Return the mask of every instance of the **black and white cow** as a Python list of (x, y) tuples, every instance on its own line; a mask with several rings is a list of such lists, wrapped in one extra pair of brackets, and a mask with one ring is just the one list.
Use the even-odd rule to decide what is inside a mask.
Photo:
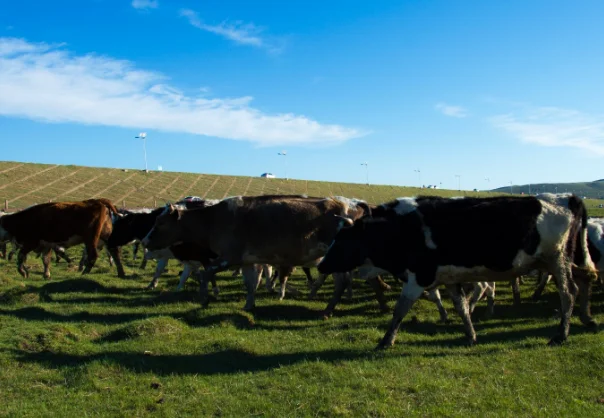
[[(591, 259), (594, 264), (599, 276), (598, 280), (601, 281), (602, 274), (604, 274), (604, 219), (588, 219), (587, 224), (588, 246), (589, 254)], [(537, 287), (532, 295), (532, 299), (536, 300), (540, 299), (542, 293), (549, 282), (551, 277), (549, 273), (545, 272), (539, 272), (538, 279), (539, 279)]]
[[(373, 211), (373, 218), (366, 217), (356, 221), (353, 226), (339, 231), (318, 268), (324, 274), (349, 271), (359, 266), (373, 267), (377, 272), (388, 272), (394, 275), (407, 274), (408, 278), (394, 311), (392, 323), (377, 348), (384, 348), (393, 345), (401, 321), (424, 291), (443, 284), (448, 288), (456, 308), (463, 320), (468, 343), (475, 344), (476, 337), (461, 283), (483, 281), (509, 281), (536, 268), (548, 271), (555, 277), (561, 299), (561, 319), (559, 331), (551, 340), (550, 344), (561, 343), (567, 339), (576, 291), (588, 295), (589, 278), (593, 277), (595, 269), (588, 255), (586, 230), (587, 216), (585, 207), (581, 199), (573, 195), (565, 196), (541, 195), (536, 197), (445, 198), (433, 197), (401, 198), (384, 204)], [(581, 321), (591, 327), (596, 325), (589, 313), (589, 299), (582, 300)]]

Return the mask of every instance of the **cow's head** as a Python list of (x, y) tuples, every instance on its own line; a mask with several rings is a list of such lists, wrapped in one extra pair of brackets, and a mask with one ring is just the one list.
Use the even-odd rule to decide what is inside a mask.
[(165, 207), (164, 211), (157, 217), (154, 226), (142, 241), (142, 244), (150, 251), (162, 249), (179, 243), (181, 230), (179, 222), (180, 218), (180, 211), (176, 209), (173, 205), (168, 203)]
[(344, 219), (348, 218), (342, 218), (340, 221), (340, 228), (327, 252), (317, 267), (320, 273), (327, 274), (348, 272), (362, 265), (363, 265), (368, 253), (364, 237), (365, 235), (364, 231), (365, 227), (363, 220), (356, 221), (351, 227), (349, 222)]

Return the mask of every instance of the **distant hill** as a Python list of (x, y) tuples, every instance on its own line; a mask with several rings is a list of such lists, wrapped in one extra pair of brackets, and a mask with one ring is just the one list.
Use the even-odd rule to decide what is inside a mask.
[(553, 192), (552, 193), (570, 192), (593, 199), (604, 199), (604, 179), (601, 179), (590, 182), (570, 183), (546, 183), (506, 186), (494, 189), (491, 191), (501, 193), (522, 193), (526, 194), (531, 193)]

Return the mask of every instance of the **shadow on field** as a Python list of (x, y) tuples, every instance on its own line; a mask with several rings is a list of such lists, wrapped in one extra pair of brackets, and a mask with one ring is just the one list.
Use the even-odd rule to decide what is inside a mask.
[(122, 287), (106, 286), (94, 280), (83, 278), (76, 279), (71, 279), (60, 281), (51, 281), (36, 289), (41, 293), (51, 294), (56, 293), (94, 293), (117, 294), (130, 293), (143, 290), (140, 286), (136, 287)]
[(27, 307), (13, 310), (0, 309), (0, 315), (11, 316), (21, 319), (27, 320), (42, 321), (69, 322), (89, 322), (111, 324), (118, 324), (147, 318), (155, 316), (170, 316), (170, 314), (165, 313), (158, 313), (157, 315), (145, 313), (137, 314), (133, 313), (121, 314), (98, 314), (86, 312), (82, 312), (66, 315), (59, 314), (51, 312), (39, 307)]
[(108, 352), (90, 355), (79, 355), (62, 353), (42, 352), (33, 353), (20, 351), (14, 352), (18, 361), (23, 362), (33, 362), (56, 368), (68, 367), (72, 366), (79, 367), (84, 364), (96, 361), (112, 362), (133, 372), (144, 373), (153, 373), (159, 375), (170, 375), (174, 374), (189, 375), (195, 374), (202, 375), (229, 374), (244, 372), (256, 372), (267, 371), (306, 361), (320, 361), (329, 363), (365, 359), (369, 359), (377, 355), (372, 352), (345, 350), (332, 350), (311, 352), (259, 355), (237, 349), (227, 349), (222, 351), (207, 354), (191, 355), (152, 355), (146, 356), (142, 353), (122, 352)]
[[(497, 321), (474, 324), (477, 335), (477, 344), (482, 344), (512, 342), (517, 342), (532, 338), (542, 338), (544, 346), (557, 332), (559, 320), (545, 325), (528, 319), (515, 321)], [(462, 323), (453, 324), (415, 323), (406, 322), (402, 324), (399, 336), (401, 343), (417, 346), (465, 346), (467, 341)], [(441, 339), (437, 341), (432, 340), (407, 342), (403, 339), (405, 333), (435, 336), (440, 335), (451, 337), (445, 340)], [(595, 334), (601, 327), (595, 330), (572, 321), (569, 338), (572, 339), (574, 335)], [(495, 330), (484, 333), (488, 328), (508, 327), (520, 324), (532, 324), (532, 327), (518, 330)], [(386, 325), (382, 330), (386, 331)]]

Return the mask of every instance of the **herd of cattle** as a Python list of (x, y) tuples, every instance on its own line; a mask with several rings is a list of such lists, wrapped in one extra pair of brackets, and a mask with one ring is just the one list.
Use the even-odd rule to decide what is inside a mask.
[[(580, 319), (587, 327), (598, 328), (590, 313), (591, 288), (604, 268), (604, 234), (602, 221), (588, 218), (583, 200), (572, 194), (542, 194), (535, 196), (466, 197), (448, 198), (429, 196), (401, 198), (379, 205), (370, 205), (363, 201), (338, 196), (325, 198), (294, 195), (237, 196), (224, 199), (177, 203), (153, 210), (130, 211), (118, 209), (107, 199), (90, 199), (78, 202), (60, 202), (35, 205), (18, 212), (0, 216), (0, 254), (10, 258), (6, 244), (11, 242), (17, 254), (17, 271), (27, 279), (29, 271), (25, 264), (28, 253), (35, 252), (43, 257), (45, 279), (49, 278), (52, 254), (71, 262), (64, 249), (84, 243), (80, 267), (84, 274), (90, 272), (103, 248), (107, 250), (120, 278), (125, 277), (120, 248), (133, 243), (135, 258), (139, 242), (144, 248), (144, 260), (157, 259), (157, 267), (149, 287), (154, 289), (170, 258), (183, 263), (178, 290), (191, 275), (199, 279), (202, 304), (209, 303), (208, 284), (212, 282), (214, 294), (218, 296), (215, 274), (232, 268), (241, 271), (247, 292), (245, 310), (254, 309), (256, 291), (264, 275), (268, 290), (273, 290), (277, 279), (280, 283), (280, 299), (285, 297), (288, 278), (297, 266), (305, 271), (312, 298), (330, 274), (335, 281), (334, 292), (323, 314), (330, 316), (346, 290), (350, 292), (353, 275), (362, 277), (373, 289), (382, 310), (388, 309), (383, 291), (391, 289), (380, 276), (386, 274), (405, 282), (389, 327), (378, 347), (382, 349), (393, 344), (401, 322), (416, 300), (424, 296), (436, 303), (442, 320), (448, 320), (437, 288), (445, 286), (464, 325), (469, 345), (477, 341), (470, 316), (477, 302), (486, 294), (489, 313), (493, 313), (495, 281), (511, 282), (515, 302), (519, 301), (518, 286), (522, 276), (537, 271), (541, 280), (533, 297), (538, 298), (550, 277), (554, 278), (561, 300), (560, 328), (549, 344), (560, 344), (567, 338), (575, 299), (579, 301)], [(319, 277), (313, 281), (310, 267), (318, 267)]]

